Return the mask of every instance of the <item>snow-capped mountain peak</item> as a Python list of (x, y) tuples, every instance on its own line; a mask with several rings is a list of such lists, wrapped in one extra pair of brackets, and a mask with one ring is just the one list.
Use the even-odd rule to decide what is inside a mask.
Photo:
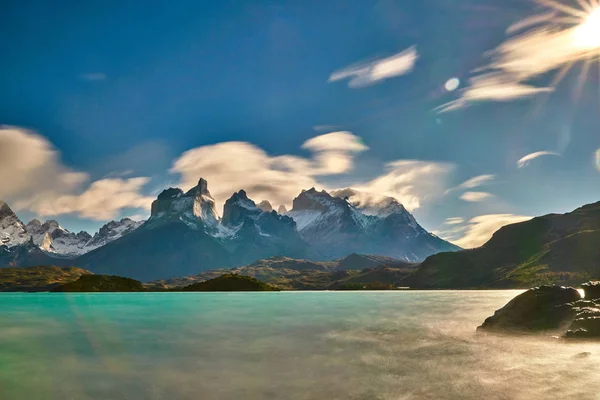
[(0, 246), (4, 245), (10, 248), (15, 246), (24, 244), (29, 241), (29, 236), (23, 224), (17, 216), (8, 205), (8, 204), (0, 200)]

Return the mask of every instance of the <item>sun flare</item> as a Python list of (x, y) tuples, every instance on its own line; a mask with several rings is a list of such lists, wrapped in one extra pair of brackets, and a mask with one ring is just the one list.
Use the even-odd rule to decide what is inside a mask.
[[(487, 53), (488, 64), (474, 70), (468, 85), (462, 90), (460, 98), (436, 108), (440, 112), (451, 111), (465, 107), (474, 102), (485, 101), (505, 101), (551, 93), (574, 68), (578, 70), (577, 80), (572, 90), (572, 98), (574, 103), (578, 101), (590, 73), (592, 65), (596, 64), (600, 76), (600, 0), (532, 0), (543, 8), (542, 12), (531, 16), (515, 23), (507, 29), (507, 38), (502, 44)], [(555, 72), (554, 78), (545, 86), (537, 86), (538, 78), (549, 72)]]
[(600, 48), (600, 7), (593, 10), (585, 19), (584, 22), (576, 27), (573, 32), (573, 45), (586, 50), (592, 50)]

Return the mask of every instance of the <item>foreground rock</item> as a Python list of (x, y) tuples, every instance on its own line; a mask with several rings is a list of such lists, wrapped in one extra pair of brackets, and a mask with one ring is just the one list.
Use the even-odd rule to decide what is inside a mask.
[(493, 316), (487, 318), (477, 330), (532, 332), (546, 330), (557, 329), (569, 322), (572, 317), (572, 307), (566, 304), (575, 302), (581, 299), (579, 292), (574, 288), (558, 286), (541, 286), (529, 290), (512, 299), (508, 304), (495, 312)]
[(146, 291), (142, 283), (136, 280), (128, 278), (116, 276), (98, 275), (83, 275), (76, 281), (62, 285), (54, 289), (55, 292), (139, 292)]
[(570, 339), (600, 339), (600, 296), (598, 292), (600, 288), (600, 282), (589, 282), (582, 285), (585, 295), (583, 300), (578, 291), (572, 287), (554, 286), (543, 286), (531, 289), (514, 298), (504, 307), (496, 311), (494, 315), (486, 319), (482, 325), (478, 327), (478, 331), (487, 331), (513, 333), (523, 333), (550, 330), (567, 329), (563, 336)]

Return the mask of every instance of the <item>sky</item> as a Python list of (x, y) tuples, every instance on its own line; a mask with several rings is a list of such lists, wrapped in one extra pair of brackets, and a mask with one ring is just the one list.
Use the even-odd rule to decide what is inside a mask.
[(174, 185), (188, 190), (203, 176), (219, 205), (234, 192), (244, 188), (251, 198), (289, 206), (302, 188), (331, 189), (349, 187), (395, 197), (405, 205), (425, 228), (466, 248), (481, 245), (500, 226), (543, 214), (568, 212), (584, 204), (600, 200), (600, 77), (596, 52), (600, 46), (600, 15), (590, 10), (564, 18), (563, 12), (526, 0), (398, 0), (162, 1), (62, 1), (60, 7), (43, 0), (3, 0), (0, 5), (3, 20), (0, 37), (0, 194), (25, 222), (33, 217), (57, 219), (66, 229), (94, 231), (109, 220), (125, 217), (148, 218), (151, 200), (163, 189)]

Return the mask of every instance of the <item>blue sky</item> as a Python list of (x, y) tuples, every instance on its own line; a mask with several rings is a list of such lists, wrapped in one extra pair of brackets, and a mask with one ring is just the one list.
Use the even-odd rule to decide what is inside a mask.
[[(314, 162), (307, 183), (327, 188), (353, 186), (388, 191), (377, 178), (390, 173), (391, 163), (415, 159), (423, 164), (396, 164), (394, 187), (400, 200), (418, 198), (418, 206), (410, 207), (423, 226), (453, 240), (515, 218), (567, 211), (600, 198), (600, 173), (593, 157), (600, 144), (600, 107), (598, 73), (591, 73), (579, 95), (574, 96), (581, 65), (575, 65), (553, 92), (502, 102), (487, 98), (441, 114), (436, 108), (461, 98), (477, 68), (486, 65), (486, 53), (505, 41), (508, 26), (540, 11), (531, 1), (451, 0), (235, 1), (63, 1), (59, 7), (46, 1), (6, 0), (0, 6), (3, 21), (0, 39), (0, 124), (15, 127), (10, 135), (31, 135), (45, 143), (46, 171), (59, 171), (42, 182), (27, 177), (33, 187), (14, 186), (15, 174), (7, 173), (2, 183), (13, 189), (0, 192), (25, 220), (43, 211), (71, 230), (94, 230), (111, 218), (148, 213), (138, 207), (167, 185), (189, 185), (211, 166), (200, 162), (192, 168), (173, 168), (187, 150), (204, 149), (187, 157), (197, 163), (197, 157), (223, 159), (226, 171), (213, 172), (208, 186), (226, 194), (253, 183), (245, 173), (244, 157), (230, 157), (232, 147), (206, 147), (225, 142), (245, 142), (270, 157), (295, 156), (294, 163)], [(353, 88), (348, 79), (329, 81), (333, 74), (361, 62), (373, 62), (414, 49), (416, 57), (408, 71)], [(363, 147), (302, 146), (313, 137), (336, 131), (350, 132)], [(109, 193), (124, 199), (105, 213), (87, 210), (89, 199)], [(318, 173), (315, 166), (323, 153), (328, 157), (343, 156), (343, 167)], [(64, 173), (84, 174), (61, 187), (47, 183)], [(551, 68), (531, 78), (542, 88), (554, 78)], [(259, 167), (274, 160), (257, 155), (257, 166), (247, 171), (264, 180)], [(474, 187), (458, 187), (468, 179), (483, 175), (494, 175)], [(47, 199), (58, 199), (51, 208), (33, 199), (42, 190), (48, 191)], [(540, 151), (556, 153), (538, 156), (518, 169), (518, 159)], [(444, 84), (453, 77), (460, 79), (459, 89), (448, 91)], [(296, 187), (286, 187), (285, 192), (272, 195), (277, 199), (289, 197)], [(25, 158), (34, 142), (19, 141)], [(103, 207), (101, 200), (89, 207)], [(408, 178), (416, 165), (421, 169)], [(20, 160), (12, 160), (9, 172)]]

